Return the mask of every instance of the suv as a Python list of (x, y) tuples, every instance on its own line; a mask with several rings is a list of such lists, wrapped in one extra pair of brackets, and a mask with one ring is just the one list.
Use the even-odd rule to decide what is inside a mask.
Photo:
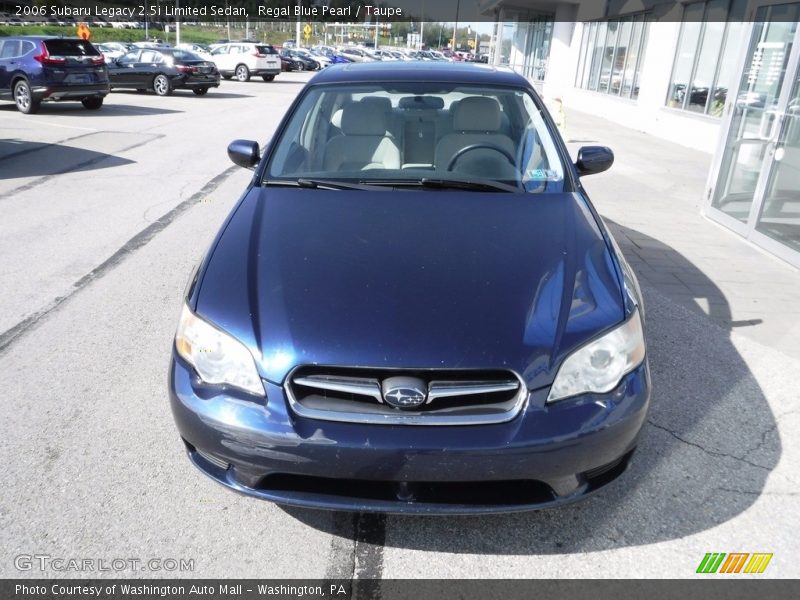
[(25, 114), (37, 113), (42, 101), (80, 100), (86, 109), (97, 110), (102, 106), (105, 96), (111, 91), (104, 56), (89, 42), (81, 39), (33, 36), (0, 38), (0, 98), (14, 101), (19, 111)]
[(238, 81), (247, 82), (251, 76), (260, 76), (266, 81), (272, 81), (276, 75), (281, 72), (281, 61), (278, 53), (271, 45), (247, 42), (233, 42), (220, 45), (212, 50), (211, 57), (223, 77), (229, 79), (234, 75)]

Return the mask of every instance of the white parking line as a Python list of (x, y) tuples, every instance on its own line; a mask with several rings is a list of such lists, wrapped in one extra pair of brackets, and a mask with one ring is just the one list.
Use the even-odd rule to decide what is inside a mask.
[[(46, 121), (42, 121), (37, 119), (35, 124), (40, 124), (49, 125), (54, 127), (63, 128), (91, 131), (99, 131), (99, 129), (87, 127), (68, 125)], [(4, 115), (0, 114), (0, 117), (4, 117), (9, 119), (13, 119), (16, 117), (13, 115)]]

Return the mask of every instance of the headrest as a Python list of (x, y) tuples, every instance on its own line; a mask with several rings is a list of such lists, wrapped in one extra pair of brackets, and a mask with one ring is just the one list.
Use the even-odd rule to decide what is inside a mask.
[(468, 97), (459, 101), (454, 110), (453, 126), (456, 131), (497, 131), (501, 124), (501, 116), (500, 105), (494, 98), (484, 97)]
[(388, 97), (378, 96), (365, 96), (358, 102), (364, 105), (367, 110), (373, 110), (377, 109), (387, 113), (392, 110), (392, 105), (391, 101)]
[(386, 134), (387, 126), (387, 115), (385, 111), (376, 104), (367, 104), (358, 102), (345, 105), (342, 110), (341, 127), (342, 132), (346, 135), (367, 135), (382, 136)]
[(400, 99), (398, 106), (402, 109), (433, 110), (443, 109), (444, 101), (441, 97), (433, 96), (407, 96)]

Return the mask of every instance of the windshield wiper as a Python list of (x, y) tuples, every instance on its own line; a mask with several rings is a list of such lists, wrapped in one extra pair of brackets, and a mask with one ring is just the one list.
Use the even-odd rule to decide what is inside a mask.
[[(398, 187), (409, 186), (442, 189), (458, 189), (476, 191), (499, 191), (513, 193), (521, 193), (525, 191), (522, 187), (515, 186), (488, 179), (470, 180), (469, 181), (454, 179), (430, 178), (423, 178), (416, 180), (395, 180), (369, 181), (369, 184), (376, 186), (394, 186)], [(361, 183), (366, 183), (363, 179)]]
[(382, 188), (361, 183), (354, 183), (342, 181), (320, 179), (300, 178), (295, 180), (266, 180), (261, 183), (265, 186), (285, 186), (312, 189), (343, 190), (382, 191)]

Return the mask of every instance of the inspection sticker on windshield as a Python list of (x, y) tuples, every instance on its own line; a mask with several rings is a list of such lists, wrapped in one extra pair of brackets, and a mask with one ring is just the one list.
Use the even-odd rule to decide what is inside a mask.
[(558, 181), (560, 178), (559, 174), (556, 171), (548, 169), (533, 169), (527, 171), (527, 173), (529, 180), (540, 181)]

